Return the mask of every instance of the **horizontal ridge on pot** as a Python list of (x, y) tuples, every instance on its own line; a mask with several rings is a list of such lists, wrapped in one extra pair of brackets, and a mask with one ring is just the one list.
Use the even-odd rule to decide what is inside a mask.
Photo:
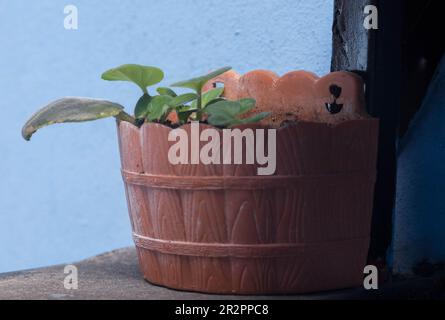
[[(166, 254), (172, 254), (176, 255), (179, 251), (182, 256), (202, 257), (203, 256), (210, 258), (218, 257), (233, 258), (263, 258), (290, 257), (298, 255), (298, 250), (309, 249), (313, 249), (319, 246), (326, 246), (326, 242), (318, 243), (275, 243), (259, 244), (205, 243), (164, 240), (156, 239), (139, 235), (134, 233), (133, 238), (137, 247)], [(337, 246), (336, 242), (348, 242), (352, 240), (364, 240), (362, 237), (355, 239), (351, 239), (334, 241), (330, 241), (328, 245)]]
[(346, 179), (367, 179), (374, 181), (375, 174), (371, 173), (364, 174), (360, 173), (335, 174), (327, 175), (303, 175), (293, 176), (289, 175), (259, 176), (182, 176), (178, 180), (178, 176), (168, 175), (153, 175), (138, 173), (122, 170), (122, 175), (125, 182), (131, 185), (150, 186), (151, 188), (168, 189), (195, 190), (221, 190), (225, 189), (246, 190), (269, 189), (294, 187), (301, 183), (312, 183), (327, 182), (335, 184), (338, 181)]

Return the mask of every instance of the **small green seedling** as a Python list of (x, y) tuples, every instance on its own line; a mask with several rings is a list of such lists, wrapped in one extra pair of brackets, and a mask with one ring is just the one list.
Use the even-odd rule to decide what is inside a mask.
[(197, 121), (206, 121), (212, 125), (220, 127), (228, 127), (239, 124), (257, 122), (265, 118), (270, 113), (261, 113), (249, 118), (241, 117), (254, 108), (255, 104), (255, 99), (242, 99), (238, 101), (229, 101), (222, 97), (225, 88), (216, 88), (203, 93), (203, 86), (210, 80), (230, 70), (230, 67), (225, 67), (200, 77), (174, 83), (172, 87), (188, 88), (195, 92), (178, 94), (170, 88), (164, 87), (158, 87), (152, 96), (148, 88), (161, 82), (165, 78), (162, 70), (155, 67), (132, 64), (126, 64), (102, 73), (102, 79), (109, 81), (125, 81), (134, 83), (141, 89), (142, 93), (135, 106), (133, 116), (124, 111), (124, 107), (119, 104), (110, 101), (87, 98), (73, 97), (63, 98), (53, 102), (38, 111), (27, 121), (22, 130), (22, 135), (27, 141), (40, 128), (57, 123), (90, 121), (110, 117), (114, 117), (120, 121), (126, 121), (139, 126), (146, 122), (155, 122), (168, 125), (173, 124), (169, 116), (175, 113), (177, 121), (174, 125), (182, 125), (192, 120)]

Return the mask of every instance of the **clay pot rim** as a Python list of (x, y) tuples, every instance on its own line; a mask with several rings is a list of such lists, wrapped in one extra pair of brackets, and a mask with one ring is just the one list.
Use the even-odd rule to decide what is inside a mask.
[[(356, 73), (349, 71), (345, 70), (328, 72), (322, 75), (317, 74), (313, 72), (302, 69), (294, 70), (290, 71), (280, 74), (274, 71), (266, 69), (255, 69), (242, 74), (234, 70), (227, 71), (231, 72), (237, 76), (240, 81), (244, 78), (247, 78), (253, 75), (260, 74), (265, 77), (269, 77), (273, 82), (273, 84), (279, 81), (285, 81), (289, 76), (293, 76), (297, 75), (302, 77), (313, 82), (314, 86), (318, 81), (331, 77), (335, 75), (347, 75), (362, 83), (364, 79)], [(208, 83), (214, 82), (220, 77), (217, 77), (208, 81)]]
[[(222, 129), (218, 127), (205, 123), (199, 123), (200, 127), (209, 128), (215, 129), (221, 132), (225, 129), (245, 129), (249, 128), (254, 129), (274, 129), (280, 132), (285, 130), (289, 128), (296, 127), (302, 125), (306, 125), (323, 126), (330, 130), (334, 130), (339, 128), (353, 123), (362, 122), (379, 121), (378, 118), (372, 117), (367, 118), (345, 120), (341, 122), (337, 123), (328, 123), (312, 121), (294, 121), (283, 124), (279, 127), (275, 128), (271, 126), (258, 123), (254, 123), (246, 124), (236, 125), (232, 127)], [(151, 122), (145, 122), (139, 127), (127, 121), (127, 125), (137, 130), (143, 130), (144, 127), (150, 127), (165, 128), (169, 130), (184, 129), (191, 126), (191, 122), (186, 123), (180, 126), (173, 128), (167, 125), (159, 123)], [(118, 120), (117, 123), (119, 127), (122, 121)]]
[(280, 82), (285, 82), (289, 80), (287, 78), (297, 76), (302, 80), (308, 81), (314, 86), (316, 86), (318, 82), (323, 81), (332, 77), (344, 75), (347, 76), (361, 84), (363, 84), (364, 81), (362, 77), (356, 73), (349, 71), (344, 70), (338, 71), (334, 71), (321, 75), (302, 69), (289, 71), (282, 74), (280, 74), (274, 71), (265, 69), (257, 69), (249, 71), (245, 73), (240, 73), (232, 69), (222, 75), (210, 80), (205, 84), (204, 89), (209, 89), (209, 84), (216, 82), (221, 81), (221, 78), (228, 73), (234, 75), (238, 82), (242, 82), (243, 80), (256, 75), (267, 78), (271, 81), (271, 89), (275, 86)]

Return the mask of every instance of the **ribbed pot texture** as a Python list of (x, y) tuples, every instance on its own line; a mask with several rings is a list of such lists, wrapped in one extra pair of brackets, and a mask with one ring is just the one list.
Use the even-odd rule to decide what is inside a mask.
[[(363, 273), (368, 251), (376, 164), (378, 121), (369, 117), (332, 124), (309, 122), (297, 122), (280, 127), (276, 132), (276, 170), (274, 176), (257, 176), (257, 165), (190, 164), (172, 165), (168, 159), (168, 150), (175, 142), (168, 142), (169, 127), (158, 124), (148, 123), (138, 128), (127, 122), (117, 123), (123, 175), (130, 217), (141, 270), (144, 278), (152, 283), (178, 289), (212, 293), (235, 294), (278, 294), (301, 293), (360, 286), (363, 280)], [(190, 133), (191, 124), (181, 127)], [(211, 127), (201, 123), (200, 130)]]

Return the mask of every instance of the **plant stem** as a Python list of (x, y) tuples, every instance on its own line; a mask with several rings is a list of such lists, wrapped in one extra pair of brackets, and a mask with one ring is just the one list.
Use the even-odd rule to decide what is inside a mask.
[(115, 118), (121, 121), (125, 121), (133, 124), (136, 125), (136, 119), (124, 111), (122, 111), (117, 115), (116, 114)]
[(197, 108), (198, 110), (196, 114), (197, 114), (197, 120), (200, 121), (201, 121), (202, 117), (202, 111), (201, 113), (202, 107), (202, 90), (198, 90), (197, 95), (198, 95), (197, 102)]

